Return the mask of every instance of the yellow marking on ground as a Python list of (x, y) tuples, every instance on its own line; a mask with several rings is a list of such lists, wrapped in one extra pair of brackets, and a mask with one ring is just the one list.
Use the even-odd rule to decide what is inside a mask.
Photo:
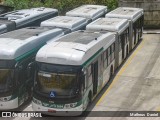
[(160, 106), (156, 111), (160, 112)]
[(160, 107), (159, 107), (155, 110), (158, 112), (160, 112)]
[(120, 70), (114, 79), (109, 87), (102, 96), (96, 104), (97, 107), (100, 103), (101, 103), (104, 98), (108, 93), (116, 82), (117, 82), (119, 78), (124, 72), (131, 62), (136, 55), (141, 48), (142, 50), (142, 48), (144, 44), (144, 41), (146, 40), (142, 40), (142, 41), (135, 51), (133, 53), (129, 58), (122, 68)]

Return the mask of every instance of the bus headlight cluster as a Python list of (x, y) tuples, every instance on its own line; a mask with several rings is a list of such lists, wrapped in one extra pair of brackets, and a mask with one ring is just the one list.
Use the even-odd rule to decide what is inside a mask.
[(64, 106), (66, 109), (73, 108), (77, 105), (77, 102), (73, 103), (67, 104), (64, 105), (66, 106)]
[(10, 100), (12, 96), (8, 96), (6, 97), (2, 97), (1, 96), (0, 101), (6, 102), (4, 101), (9, 101)]
[(34, 98), (33, 97), (33, 102), (39, 105), (42, 105), (42, 102), (41, 101)]

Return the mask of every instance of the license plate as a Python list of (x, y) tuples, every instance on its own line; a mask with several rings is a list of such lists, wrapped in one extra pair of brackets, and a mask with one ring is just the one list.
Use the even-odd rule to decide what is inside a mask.
[(48, 112), (55, 113), (56, 113), (56, 110), (48, 109)]

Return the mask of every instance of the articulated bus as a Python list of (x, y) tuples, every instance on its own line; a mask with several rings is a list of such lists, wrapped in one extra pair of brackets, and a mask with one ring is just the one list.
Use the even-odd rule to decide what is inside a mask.
[[(133, 20), (121, 19), (117, 18), (105, 18), (99, 19), (92, 23), (88, 25), (85, 31), (80, 31), (74, 32), (57, 39), (56, 41), (52, 41), (41, 48), (38, 52), (36, 56), (36, 64), (37, 66), (35, 76), (33, 97), (32, 106), (34, 111), (41, 112), (45, 114), (54, 115), (78, 115), (82, 113), (86, 109), (88, 105), (95, 97), (105, 85), (109, 80), (116, 70), (121, 64), (127, 56), (129, 52), (129, 48), (132, 47), (131, 37), (133, 33), (131, 21), (134, 22), (137, 17)], [(144, 29), (141, 25), (141, 31)], [(142, 37), (141, 32), (140, 37)]]
[(60, 36), (64, 33), (61, 29), (54, 29), (47, 27), (27, 27), (29, 28), (25, 28), (13, 31), (0, 35), (0, 110), (4, 110), (13, 109), (17, 108), (30, 98), (32, 97), (31, 92), (33, 88), (33, 81), (35, 66), (35, 57), (36, 53), (39, 49), (41, 47), (49, 40)]
[(77, 115), (82, 113), (86, 109), (88, 105), (98, 93), (107, 82), (110, 75), (110, 71), (114, 71), (115, 61), (115, 54), (116, 48), (115, 35), (114, 33), (99, 31), (101, 32), (87, 31), (76, 31), (64, 36), (60, 38), (56, 41), (51, 42), (42, 47), (38, 52), (36, 56), (36, 61), (37, 67), (35, 75), (34, 88), (32, 106), (34, 111), (41, 112), (45, 114), (54, 115)]
[(118, 45), (114, 47), (118, 48), (120, 49), (116, 49), (119, 51), (116, 51), (116, 55), (115, 56), (118, 61), (115, 66), (115, 69), (126, 59), (129, 53), (129, 41), (130, 43), (129, 37), (131, 34), (131, 32), (129, 30), (129, 21), (127, 19), (111, 18), (100, 18), (87, 25), (86, 29), (92, 31), (99, 31), (114, 32), (114, 33), (116, 37), (116, 42), (119, 43), (115, 45)]
[(30, 26), (39, 26), (41, 22), (47, 19), (54, 17), (58, 15), (58, 11), (57, 9), (49, 8), (39, 7), (41, 8), (36, 8), (28, 9), (18, 10), (10, 12), (3, 14), (0, 15), (0, 34), (7, 32), (12, 31), (16, 29), (17, 29)]
[(137, 44), (139, 40), (140, 41), (142, 37), (143, 30), (143, 26), (144, 16), (143, 9), (139, 8), (124, 7), (120, 7), (106, 14), (106, 17), (112, 17), (117, 18), (128, 19), (130, 23), (130, 29), (131, 33), (130, 38), (131, 42), (130, 43), (130, 49), (129, 47), (130, 52)]

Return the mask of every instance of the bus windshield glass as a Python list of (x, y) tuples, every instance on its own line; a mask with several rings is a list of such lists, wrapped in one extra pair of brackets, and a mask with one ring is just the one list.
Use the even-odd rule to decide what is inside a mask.
[(17, 63), (13, 60), (0, 60), (0, 92), (7, 92), (12, 90), (13, 86), (13, 81), (14, 71), (15, 63)]
[(37, 84), (37, 88), (38, 88), (40, 92), (47, 94), (54, 93), (55, 97), (58, 96), (70, 96), (74, 95), (74, 93), (77, 88), (78, 84), (78, 79), (80, 67), (70, 66), (55, 65), (45, 64), (42, 63), (38, 65), (37, 77), (36, 80)]
[(0, 69), (0, 92), (6, 92), (10, 90), (11, 90), (11, 89), (13, 86), (13, 77), (12, 79), (13, 75), (13, 70), (9, 69), (11, 70), (7, 69)]

